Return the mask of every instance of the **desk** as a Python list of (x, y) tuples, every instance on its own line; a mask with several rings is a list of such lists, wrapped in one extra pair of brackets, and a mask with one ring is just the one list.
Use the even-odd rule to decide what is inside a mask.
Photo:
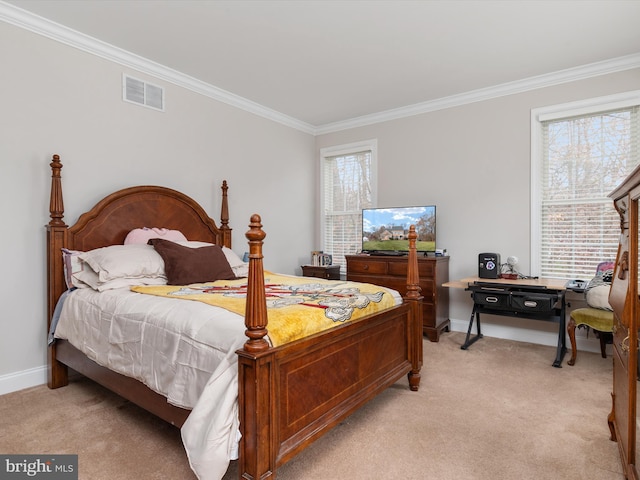
[[(456, 281), (448, 282), (442, 286), (453, 288), (462, 288), (466, 291), (470, 291), (474, 304), (465, 341), (461, 348), (465, 350), (476, 341), (483, 337), (481, 332), (480, 313), (550, 321), (559, 323), (556, 357), (553, 363), (554, 367), (561, 368), (561, 364), (566, 351), (566, 317), (565, 300), (566, 280), (548, 279), (484, 279), (477, 277), (471, 277)], [(474, 319), (476, 322), (477, 332), (475, 336), (471, 336)]]

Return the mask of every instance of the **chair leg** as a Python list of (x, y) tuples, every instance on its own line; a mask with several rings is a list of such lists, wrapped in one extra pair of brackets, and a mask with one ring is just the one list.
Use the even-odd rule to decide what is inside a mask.
[(605, 333), (601, 332), (599, 332), (599, 336), (601, 352), (602, 358), (607, 358), (606, 351), (606, 337)]
[(575, 334), (576, 324), (574, 319), (570, 317), (570, 320), (567, 326), (567, 333), (568, 333), (572, 349), (571, 359), (567, 362), (571, 367), (575, 364), (577, 353)]

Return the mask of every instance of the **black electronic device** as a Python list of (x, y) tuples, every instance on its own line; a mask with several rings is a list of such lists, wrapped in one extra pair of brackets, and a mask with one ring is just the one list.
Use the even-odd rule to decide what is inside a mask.
[(571, 279), (573, 280), (568, 280), (566, 284), (566, 288), (575, 292), (580, 293), (584, 292), (585, 289), (588, 283), (587, 281), (578, 279)]
[(368, 208), (362, 210), (362, 252), (376, 255), (407, 255), (409, 248), (408, 236), (411, 225), (415, 225), (417, 237), (416, 242), (416, 251), (421, 252), (436, 252), (436, 206), (432, 205), (422, 206), (392, 207), (386, 208)]
[(480, 253), (478, 259), (479, 271), (478, 276), (481, 278), (492, 279), (496, 279), (500, 278), (501, 266), (500, 258), (500, 254), (494, 253)]

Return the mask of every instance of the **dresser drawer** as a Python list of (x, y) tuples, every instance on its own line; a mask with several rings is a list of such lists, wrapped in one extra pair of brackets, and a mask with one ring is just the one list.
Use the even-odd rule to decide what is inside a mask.
[[(406, 278), (408, 267), (408, 262), (390, 262), (388, 266), (388, 273), (391, 275), (404, 277)], [(435, 264), (430, 262), (428, 263), (418, 263), (418, 271), (420, 278), (430, 278), (434, 276), (435, 270)]]
[[(378, 277), (372, 276), (349, 275), (348, 280), (350, 280), (378, 285), (398, 291), (403, 297), (407, 292), (407, 285), (406, 278), (401, 277), (379, 276)], [(434, 281), (430, 279), (422, 279), (421, 277), (419, 284), (421, 290), (420, 294), (424, 297), (423, 302), (426, 303), (433, 303), (436, 290)]]
[(387, 262), (383, 261), (372, 261), (367, 259), (362, 261), (356, 260), (350, 260), (348, 264), (348, 272), (350, 273), (359, 274), (357, 273), (373, 275), (380, 274), (384, 275), (388, 273), (388, 266)]

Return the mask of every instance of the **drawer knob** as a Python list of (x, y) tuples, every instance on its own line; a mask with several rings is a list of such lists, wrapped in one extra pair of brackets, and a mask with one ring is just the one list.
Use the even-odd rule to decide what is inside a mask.
[(369, 269), (369, 265), (365, 264), (363, 268), (364, 270), (368, 270)]

